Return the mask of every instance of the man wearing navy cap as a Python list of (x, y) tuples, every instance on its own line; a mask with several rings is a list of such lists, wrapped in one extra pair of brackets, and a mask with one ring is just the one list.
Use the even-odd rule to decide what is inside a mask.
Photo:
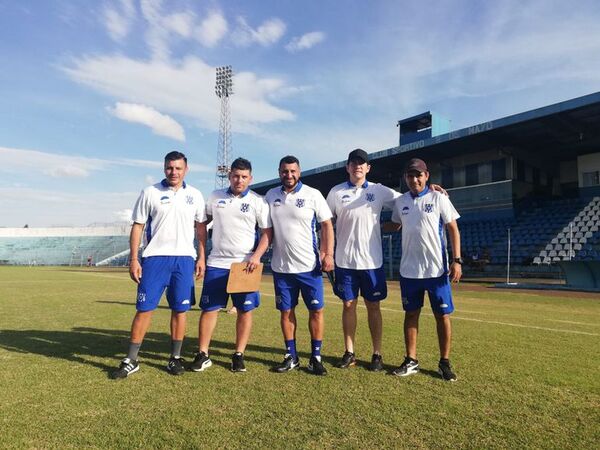
[(402, 194), (381, 184), (367, 181), (367, 175), (371, 168), (368, 155), (363, 149), (355, 149), (349, 153), (346, 166), (349, 181), (333, 186), (327, 197), (327, 202), (334, 216), (336, 228), (335, 275), (335, 293), (343, 301), (342, 324), (346, 351), (338, 364), (338, 368), (348, 368), (356, 364), (354, 344), (357, 324), (357, 315), (356, 310), (359, 294), (363, 296), (367, 312), (373, 350), (369, 370), (376, 371), (383, 369), (381, 352), (382, 334), (382, 317), (379, 303), (387, 297), (387, 290), (383, 262), (380, 222), (380, 215), (384, 205), (392, 209), (395, 199)]

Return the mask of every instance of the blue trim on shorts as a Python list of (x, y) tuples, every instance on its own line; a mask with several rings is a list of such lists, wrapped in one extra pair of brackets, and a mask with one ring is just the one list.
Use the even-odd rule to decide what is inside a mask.
[(415, 279), (400, 277), (400, 283), (403, 309), (406, 311), (414, 311), (422, 308), (424, 304), (424, 294), (427, 292), (433, 312), (439, 314), (451, 314), (454, 310), (451, 288), (448, 275), (444, 273), (441, 277), (435, 278)]
[(358, 298), (359, 294), (367, 301), (376, 302), (384, 300), (387, 296), (387, 287), (384, 268), (382, 267), (375, 269), (350, 269), (335, 267), (335, 281), (336, 279), (335, 293), (342, 301), (350, 301)]
[(226, 269), (207, 266), (199, 305), (203, 311), (214, 311), (226, 307), (230, 296), (233, 304), (239, 311), (247, 312), (257, 308), (260, 304), (260, 296), (258, 292), (237, 293), (227, 294), (226, 289), (230, 270)]
[(137, 290), (136, 309), (142, 313), (156, 309), (165, 290), (170, 309), (177, 312), (187, 312), (195, 302), (194, 278), (195, 272), (195, 261), (193, 257), (187, 256), (150, 256), (142, 259), (142, 277)]
[(323, 281), (321, 272), (314, 271), (293, 274), (273, 272), (273, 276), (275, 293), (276, 308), (281, 311), (287, 311), (296, 307), (300, 293), (308, 310), (313, 311), (317, 311), (324, 308)]

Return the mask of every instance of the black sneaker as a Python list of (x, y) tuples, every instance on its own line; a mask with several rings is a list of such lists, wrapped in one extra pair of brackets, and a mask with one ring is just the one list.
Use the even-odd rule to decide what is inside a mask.
[(131, 360), (126, 358), (121, 361), (119, 368), (110, 375), (112, 379), (123, 379), (136, 372), (139, 370), (139, 362), (136, 360)]
[(185, 371), (185, 361), (183, 358), (179, 357), (175, 357), (171, 356), (167, 365), (166, 369), (170, 374), (175, 375), (180, 375), (184, 373)]
[(416, 360), (407, 356), (399, 367), (392, 372), (393, 375), (402, 377), (411, 375), (416, 373), (419, 371), (419, 367), (418, 360)]
[(237, 352), (232, 355), (232, 359), (231, 370), (233, 372), (246, 372), (243, 353), (242, 353)]
[(290, 354), (286, 354), (282, 363), (274, 368), (273, 370), (278, 373), (284, 373), (296, 369), (300, 366), (299, 360), (298, 356), (294, 359)]
[(356, 365), (356, 361), (355, 354), (351, 352), (347, 351), (345, 351), (340, 362), (338, 363), (337, 367), (340, 368), (345, 369)]
[(212, 362), (206, 353), (202, 352), (198, 352), (189, 367), (190, 371), (199, 372), (203, 371), (211, 366), (212, 366)]
[(449, 360), (445, 360), (445, 361), (440, 360), (438, 367), (438, 372), (445, 381), (454, 381), (458, 380), (456, 375), (452, 370)]
[(374, 354), (373, 353), (371, 362), (368, 368), (371, 371), (377, 372), (383, 370), (382, 355), (378, 354)]
[(316, 357), (312, 356), (310, 359), (309, 363), (307, 368), (309, 372), (315, 375), (327, 375), (327, 371), (321, 361), (321, 360)]

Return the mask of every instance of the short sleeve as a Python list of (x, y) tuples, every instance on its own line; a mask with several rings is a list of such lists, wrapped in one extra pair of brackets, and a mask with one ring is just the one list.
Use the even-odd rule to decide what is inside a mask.
[(460, 216), (452, 204), (448, 197), (442, 194), (438, 194), (439, 200), (440, 211), (440, 215), (444, 224), (457, 220)]
[(206, 209), (207, 205), (205, 203), (202, 193), (198, 191), (197, 199), (198, 201), (198, 205), (196, 210), (195, 221), (201, 223), (206, 221), (207, 220), (207, 216)]
[(264, 229), (271, 228), (272, 226), (271, 220), (269, 212), (269, 205), (264, 197), (258, 197), (257, 200), (257, 217), (256, 217), (259, 228)]
[(142, 190), (136, 202), (132, 212), (132, 221), (136, 223), (145, 224), (147, 221), (150, 214), (149, 201), (149, 194), (146, 190)]
[(392, 222), (400, 224), (402, 223), (401, 217), (399, 212), (400, 204), (400, 198), (402, 197), (397, 197), (393, 204), (393, 207), (391, 219)]
[(321, 223), (332, 218), (332, 213), (328, 205), (326, 200), (320, 192), (315, 190), (316, 191), (315, 196), (315, 211), (318, 223)]
[(332, 188), (329, 192), (326, 199), (327, 204), (330, 209), (331, 213), (332, 211), (333, 216), (336, 216), (336, 205), (335, 196), (336, 192), (335, 188)]
[(394, 206), (396, 199), (403, 195), (399, 192), (386, 186), (382, 185), (383, 197), (383, 203), (385, 207), (392, 209)]

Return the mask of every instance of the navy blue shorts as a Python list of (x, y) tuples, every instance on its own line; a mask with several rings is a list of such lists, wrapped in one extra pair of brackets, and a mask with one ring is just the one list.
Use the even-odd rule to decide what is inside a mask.
[(445, 274), (437, 278), (413, 279), (400, 277), (400, 281), (403, 309), (406, 311), (413, 311), (422, 308), (424, 304), (424, 293), (427, 291), (433, 313), (444, 314), (451, 314), (454, 310), (451, 289), (448, 275)]
[(335, 271), (336, 287), (335, 291), (337, 296), (344, 301), (348, 301), (357, 299), (360, 293), (365, 300), (373, 302), (384, 300), (387, 296), (387, 287), (384, 270), (383, 266), (377, 269), (369, 269), (359, 270), (342, 268), (336, 267)]
[(142, 277), (138, 286), (137, 293), (136, 309), (142, 313), (156, 309), (166, 288), (167, 291), (167, 300), (172, 311), (181, 312), (188, 311), (195, 302), (194, 282), (195, 268), (195, 261), (193, 257), (187, 256), (153, 256), (142, 259)]
[(260, 297), (258, 292), (238, 293), (227, 294), (226, 289), (230, 270), (208, 266), (205, 273), (203, 287), (201, 296), (200, 307), (203, 311), (214, 311), (222, 308), (226, 308), (229, 296), (231, 296), (233, 304), (238, 310), (246, 312), (254, 309), (258, 307), (260, 303)]
[(276, 308), (281, 311), (287, 311), (297, 306), (300, 293), (308, 310), (315, 311), (322, 309), (324, 306), (323, 283), (322, 275), (320, 271), (311, 271), (302, 273), (290, 274), (273, 272), (274, 285), (276, 298)]

